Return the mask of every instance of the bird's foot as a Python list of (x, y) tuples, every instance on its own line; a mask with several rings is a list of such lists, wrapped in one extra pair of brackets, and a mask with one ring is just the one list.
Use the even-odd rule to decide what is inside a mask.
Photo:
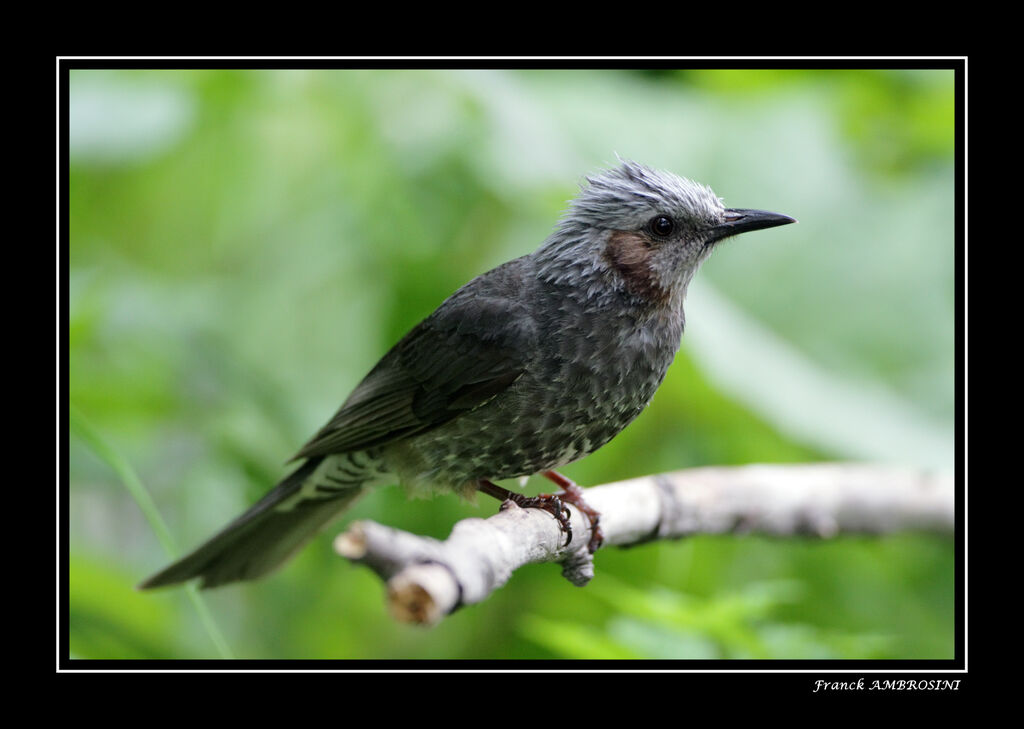
[(584, 489), (571, 480), (554, 470), (542, 471), (542, 475), (561, 487), (563, 491), (555, 495), (562, 501), (574, 504), (591, 522), (591, 538), (588, 544), (588, 550), (592, 554), (600, 547), (604, 540), (603, 532), (599, 526), (600, 514), (584, 500)]
[(482, 478), (477, 483), (478, 490), (502, 501), (511, 501), (521, 508), (539, 508), (553, 515), (558, 522), (562, 530), (567, 536), (565, 544), (568, 545), (572, 539), (572, 531), (570, 523), (570, 514), (559, 496), (554, 494), (541, 494), (532, 498), (519, 493), (510, 491)]

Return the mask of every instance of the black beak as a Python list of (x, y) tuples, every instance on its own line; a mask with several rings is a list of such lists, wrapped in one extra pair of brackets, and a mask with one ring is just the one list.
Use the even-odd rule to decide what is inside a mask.
[(786, 215), (766, 211), (747, 209), (725, 209), (725, 221), (711, 229), (710, 235), (706, 242), (709, 244), (727, 237), (750, 231), (779, 226), (799, 222), (795, 219)]

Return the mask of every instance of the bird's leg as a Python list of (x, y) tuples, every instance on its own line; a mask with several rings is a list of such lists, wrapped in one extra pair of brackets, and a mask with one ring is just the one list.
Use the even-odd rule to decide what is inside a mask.
[(511, 501), (521, 508), (540, 508), (552, 514), (558, 521), (562, 530), (567, 535), (566, 546), (572, 541), (572, 530), (570, 524), (570, 514), (558, 496), (551, 494), (543, 494), (533, 497), (528, 497), (520, 493), (513, 492), (485, 479), (479, 479), (476, 486), (479, 491), (502, 501)]
[(561, 500), (575, 505), (581, 512), (587, 516), (591, 523), (591, 537), (588, 547), (589, 553), (593, 553), (602, 545), (604, 538), (603, 533), (599, 525), (600, 517), (599, 513), (584, 500), (584, 489), (566, 477), (553, 470), (541, 471), (541, 475), (558, 485), (563, 490), (559, 495)]

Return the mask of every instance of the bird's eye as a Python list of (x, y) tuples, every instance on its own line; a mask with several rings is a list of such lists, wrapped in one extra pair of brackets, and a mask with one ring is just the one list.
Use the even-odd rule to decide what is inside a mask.
[(675, 228), (675, 224), (671, 217), (664, 216), (657, 216), (650, 221), (650, 228), (653, 233), (658, 236), (665, 237), (671, 234)]

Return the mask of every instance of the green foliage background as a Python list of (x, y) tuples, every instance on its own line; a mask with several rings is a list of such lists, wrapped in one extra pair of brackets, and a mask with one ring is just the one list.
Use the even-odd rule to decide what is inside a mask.
[[(189, 589), (137, 594), (132, 586), (169, 559), (151, 520), (162, 514), (171, 549), (190, 549), (236, 515), (285, 473), (284, 461), (320, 426), (389, 346), (461, 284), (496, 264), (530, 251), (547, 235), (584, 174), (615, 163), (616, 154), (706, 182), (730, 205), (778, 210), (801, 223), (736, 239), (716, 252), (691, 289), (683, 348), (649, 410), (606, 448), (564, 471), (584, 485), (699, 465), (850, 459), (902, 462), (951, 470), (954, 446), (955, 281), (953, 72), (949, 70), (518, 71), (400, 70), (131, 71), (74, 70), (69, 85), (68, 397), (72, 408), (68, 463), (70, 656), (81, 658), (717, 658), (952, 658), (954, 646), (954, 546), (950, 540), (917, 535), (820, 541), (706, 537), (598, 553), (592, 585), (574, 589), (552, 564), (523, 569), (486, 603), (461, 610), (430, 631), (397, 624), (386, 615), (380, 581), (331, 554), (337, 524), (270, 580), (201, 594)], [(368, 518), (441, 538), (457, 519), (494, 513), (492, 501), (410, 500), (395, 487), (370, 494), (345, 519)]]

